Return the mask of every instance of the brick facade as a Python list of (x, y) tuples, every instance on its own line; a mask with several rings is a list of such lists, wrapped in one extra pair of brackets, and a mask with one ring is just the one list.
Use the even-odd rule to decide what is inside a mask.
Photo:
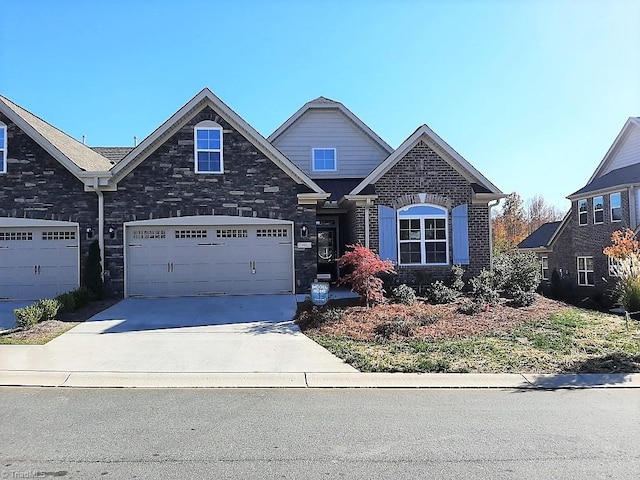
[[(593, 224), (593, 197), (589, 197), (587, 213), (588, 217), (587, 225), (580, 226), (578, 220), (577, 201), (572, 202), (569, 220), (564, 225), (552, 245), (552, 251), (547, 254), (543, 254), (539, 256), (548, 256), (549, 266), (549, 276), (555, 270), (561, 271), (566, 285), (577, 294), (583, 296), (590, 296), (611, 289), (616, 283), (615, 277), (609, 277), (607, 257), (603, 253), (603, 249), (611, 243), (611, 234), (617, 230), (627, 228), (630, 224), (629, 196), (626, 190), (621, 190), (622, 221), (610, 222), (610, 195), (603, 195), (604, 205), (604, 224)], [(594, 286), (578, 286), (577, 267), (577, 256), (592, 256), (594, 263)]]
[[(370, 247), (374, 250), (378, 251), (378, 204), (396, 208), (420, 202), (418, 193), (427, 193), (426, 203), (432, 203), (448, 208), (448, 218), (449, 258), (453, 258), (451, 209), (459, 205), (467, 204), (469, 209), (469, 242), (470, 264), (465, 267), (467, 277), (475, 276), (484, 268), (489, 268), (491, 256), (490, 248), (488, 204), (472, 204), (472, 184), (438, 154), (424, 142), (420, 141), (395, 165), (374, 184), (377, 196), (376, 205), (370, 209)], [(399, 281), (411, 283), (418, 271), (425, 272), (434, 279), (445, 278), (450, 271), (450, 266), (403, 267), (399, 266)], [(364, 227), (356, 229), (359, 241), (364, 242)], [(364, 208), (358, 208), (357, 218), (364, 219)]]
[[(105, 192), (105, 224), (118, 226), (118, 238), (105, 240), (106, 261), (114, 291), (120, 295), (124, 291), (124, 273), (122, 224), (129, 221), (197, 215), (224, 215), (286, 220), (294, 221), (294, 241), (312, 241), (314, 246), (316, 237), (315, 230), (316, 210), (315, 205), (297, 205), (298, 185), (240, 133), (234, 129), (209, 107), (205, 107), (160, 146), (146, 159), (118, 183), (118, 192)], [(194, 167), (194, 125), (205, 120), (213, 120), (224, 128), (224, 174), (196, 174)], [(294, 256), (298, 292), (308, 292), (316, 273), (316, 255), (313, 249), (295, 249)], [(307, 238), (300, 238), (301, 227), (305, 223), (309, 231)]]

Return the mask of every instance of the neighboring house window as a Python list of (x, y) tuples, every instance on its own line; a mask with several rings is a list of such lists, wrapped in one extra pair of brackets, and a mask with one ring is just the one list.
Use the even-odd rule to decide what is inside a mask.
[(398, 210), (398, 233), (399, 257), (401, 265), (437, 265), (448, 264), (449, 260), (448, 253), (448, 231), (447, 210), (441, 207), (429, 205), (413, 205)]
[(195, 147), (195, 173), (223, 173), (223, 128), (218, 124), (211, 121), (204, 121), (196, 125), (194, 132), (195, 137), (194, 141)]
[(313, 157), (312, 162), (312, 169), (315, 171), (336, 171), (337, 167), (336, 156), (336, 148), (314, 148), (312, 152)]
[(611, 257), (607, 257), (608, 259), (608, 270), (609, 276), (617, 277), (621, 275), (619, 273), (620, 265), (619, 261)]
[(588, 217), (588, 211), (587, 200), (583, 199), (578, 201), (578, 207), (579, 225), (587, 225)]
[(621, 202), (621, 194), (622, 193), (619, 192), (610, 194), (610, 205), (611, 221), (613, 222), (622, 221)]
[(577, 257), (578, 284), (578, 285), (583, 286), (594, 286), (594, 276), (593, 257)]
[(603, 196), (593, 197), (593, 206), (594, 220), (594, 224), (600, 224), (604, 222), (604, 213)]
[(541, 266), (542, 280), (549, 280), (549, 274), (548, 257), (542, 257), (541, 260)]
[(7, 173), (7, 129), (6, 125), (0, 122), (0, 173)]

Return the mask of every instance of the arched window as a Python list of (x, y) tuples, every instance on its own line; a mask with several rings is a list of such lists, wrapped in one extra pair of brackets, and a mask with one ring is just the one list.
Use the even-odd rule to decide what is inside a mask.
[(4, 123), (0, 122), (0, 173), (7, 173), (7, 127)]
[(195, 173), (224, 173), (223, 162), (223, 131), (222, 126), (212, 121), (203, 121), (196, 125), (194, 131), (195, 159)]
[(421, 204), (407, 206), (398, 210), (397, 217), (399, 260), (400, 265), (445, 265), (449, 263), (448, 215), (446, 209), (438, 206)]

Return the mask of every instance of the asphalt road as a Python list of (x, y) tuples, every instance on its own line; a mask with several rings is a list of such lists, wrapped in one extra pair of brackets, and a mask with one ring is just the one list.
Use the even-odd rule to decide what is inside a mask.
[(0, 478), (121, 478), (166, 479), (174, 478), (307, 479), (359, 478), (516, 479), (637, 479), (640, 475), (640, 392), (622, 389), (559, 391), (429, 390), (141, 390), (0, 388)]

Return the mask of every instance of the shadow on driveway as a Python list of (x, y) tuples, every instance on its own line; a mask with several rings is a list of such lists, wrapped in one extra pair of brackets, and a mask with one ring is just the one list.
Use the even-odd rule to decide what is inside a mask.
[[(267, 329), (273, 332), (276, 324), (292, 321), (296, 313), (296, 299), (294, 295), (257, 295), (251, 296), (188, 297), (174, 298), (132, 298), (126, 299), (96, 315), (88, 321), (86, 327), (106, 327), (99, 333), (115, 333), (210, 326), (249, 324), (260, 322), (259, 325), (247, 325), (247, 331), (255, 330), (255, 334)], [(277, 325), (284, 333), (297, 331), (297, 327), (289, 323), (287, 325)]]

